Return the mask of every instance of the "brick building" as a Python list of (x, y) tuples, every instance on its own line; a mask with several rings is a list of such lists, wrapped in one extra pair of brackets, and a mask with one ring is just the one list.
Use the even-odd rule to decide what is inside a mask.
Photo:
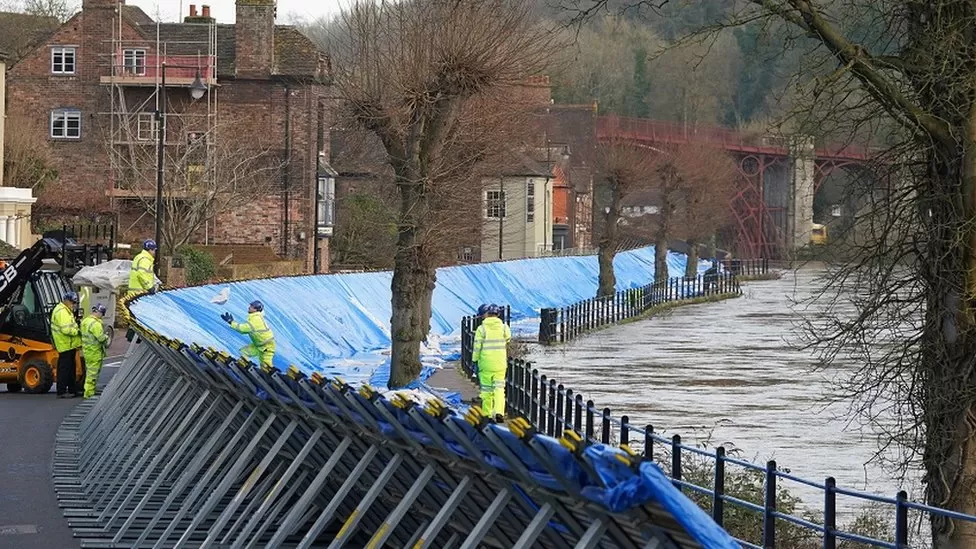
[[(217, 24), (204, 5), (199, 13), (193, 4), (182, 23), (156, 23), (138, 7), (125, 5), (124, 0), (83, 0), (82, 10), (21, 59), (7, 72), (7, 107), (27, 114), (36, 124), (31, 130), (45, 133), (60, 163), (60, 179), (41, 193), (36, 209), (46, 214), (86, 216), (103, 212), (116, 216), (121, 237), (133, 241), (152, 234), (157, 144), (161, 121), (165, 127), (164, 212), (175, 220), (199, 207), (209, 212), (203, 224), (185, 223), (194, 229), (191, 241), (213, 245), (254, 244), (272, 246), (281, 257), (303, 259), (312, 271), (316, 234), (330, 235), (331, 203), (330, 184), (319, 176), (327, 170), (329, 59), (295, 27), (276, 25), (275, 0), (237, 0), (235, 24)], [(328, 238), (321, 238), (320, 269), (324, 270), (328, 255)], [(164, 97), (166, 117), (162, 121), (158, 109)]]

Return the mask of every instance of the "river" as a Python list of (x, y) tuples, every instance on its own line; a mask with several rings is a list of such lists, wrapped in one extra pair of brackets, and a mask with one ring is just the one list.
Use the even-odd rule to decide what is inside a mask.
[[(710, 441), (709, 447), (723, 445), (739, 449), (739, 457), (760, 463), (774, 458), (780, 468), (816, 482), (833, 475), (840, 486), (892, 496), (901, 488), (917, 493), (912, 486), (904, 486), (891, 472), (870, 460), (879, 449), (879, 434), (872, 428), (847, 419), (847, 403), (831, 401), (831, 376), (845, 374), (853, 366), (838, 363), (830, 372), (816, 372), (816, 352), (797, 350), (795, 321), (799, 318), (790, 305), (809, 296), (820, 287), (817, 278), (821, 271), (805, 269), (783, 273), (782, 279), (744, 283), (742, 297), (722, 302), (683, 306), (656, 317), (600, 331), (563, 346), (548, 348), (533, 347), (528, 358), (542, 371), (594, 401), (598, 407), (609, 406), (616, 416), (627, 414), (635, 425), (651, 424), (663, 435), (681, 434), (685, 443)], [(813, 508), (822, 506), (822, 493), (790, 483), (785, 486)], [(839, 509), (849, 505), (838, 498)]]

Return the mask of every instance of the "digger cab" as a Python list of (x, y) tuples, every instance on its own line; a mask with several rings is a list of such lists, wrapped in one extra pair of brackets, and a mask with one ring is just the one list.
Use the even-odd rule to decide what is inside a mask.
[[(58, 271), (36, 271), (30, 275), (28, 282), (19, 288), (0, 316), (0, 383), (6, 383), (8, 391), (15, 392), (23, 390), (34, 393), (46, 393), (56, 380), (55, 370), (58, 354), (52, 345), (50, 318), (54, 308), (71, 288)], [(83, 375), (80, 352), (76, 369), (76, 379)]]

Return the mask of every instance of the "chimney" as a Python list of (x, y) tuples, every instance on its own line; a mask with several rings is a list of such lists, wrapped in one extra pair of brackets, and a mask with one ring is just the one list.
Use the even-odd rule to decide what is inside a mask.
[(274, 62), (274, 51), (275, 17), (276, 11), (275, 0), (236, 0), (235, 45), (236, 50), (235, 59), (236, 76), (244, 78), (266, 78), (271, 75)]
[(186, 23), (198, 23), (207, 24), (214, 23), (214, 19), (210, 16), (210, 5), (202, 5), (202, 13), (198, 14), (196, 5), (191, 3), (189, 15), (185, 16), (183, 22)]

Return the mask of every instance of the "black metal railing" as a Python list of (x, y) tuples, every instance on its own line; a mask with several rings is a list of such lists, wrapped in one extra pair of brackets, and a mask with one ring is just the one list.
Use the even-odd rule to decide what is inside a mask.
[[(903, 490), (891, 498), (839, 487), (832, 476), (821, 482), (804, 479), (778, 467), (775, 461), (759, 464), (731, 457), (722, 445), (712, 450), (684, 444), (679, 434), (666, 437), (657, 433), (653, 425), (635, 426), (626, 415), (615, 416), (609, 407), (598, 408), (594, 402), (535, 369), (530, 362), (510, 359), (506, 380), (506, 413), (509, 418), (521, 417), (529, 421), (540, 433), (559, 438), (569, 429), (589, 444), (614, 444), (625, 446), (643, 461), (656, 462), (677, 486), (709, 511), (717, 524), (724, 527), (726, 517), (742, 515), (733, 508), (761, 516), (761, 529), (748, 535), (753, 541), (737, 539), (745, 548), (772, 549), (777, 545), (777, 526), (789, 524), (822, 539), (822, 548), (834, 549), (839, 541), (855, 541), (866, 547), (909, 549), (909, 510), (927, 515), (976, 522), (976, 517), (912, 502)], [(844, 530), (837, 525), (837, 496), (890, 511), (894, 514), (894, 532), (887, 532), (895, 542)], [(812, 519), (809, 514), (795, 515), (777, 509), (779, 490), (778, 481), (791, 482), (821, 491), (823, 496), (822, 520)], [(735, 486), (727, 471), (728, 465), (763, 477), (763, 502), (745, 501), (740, 494), (725, 492)], [(700, 485), (684, 480), (690, 458), (704, 463), (708, 470), (705, 475), (712, 480), (711, 485)]]
[(752, 259), (729, 259), (719, 261), (724, 269), (738, 276), (760, 276), (769, 273), (769, 260), (765, 258), (754, 258)]
[(116, 230), (114, 224), (63, 224), (60, 230), (44, 232), (44, 236), (58, 238), (62, 241), (61, 260), (61, 270), (63, 274), (73, 273), (83, 267), (97, 265), (113, 259), (116, 240)]
[[(471, 359), (474, 345), (475, 332), (480, 325), (483, 319), (475, 315), (462, 317), (461, 326), (461, 356), (460, 361), (462, 369), (469, 378), (475, 378), (476, 374), (473, 363)], [(509, 305), (505, 305), (502, 309), (501, 319), (506, 325), (511, 325), (511, 309)]]
[(703, 274), (693, 278), (681, 277), (672, 278), (664, 283), (651, 284), (638, 288), (620, 291), (611, 296), (592, 298), (560, 308), (545, 308), (540, 311), (539, 343), (546, 344), (570, 341), (592, 330), (643, 314), (652, 308), (665, 303), (699, 298), (704, 296), (742, 293), (736, 275), (728, 271), (715, 274)]

